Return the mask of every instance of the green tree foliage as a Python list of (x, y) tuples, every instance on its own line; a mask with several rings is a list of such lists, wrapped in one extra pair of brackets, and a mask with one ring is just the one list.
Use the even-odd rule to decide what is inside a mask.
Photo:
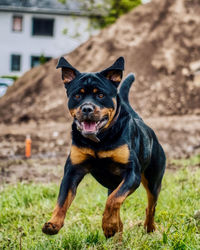
[[(92, 26), (97, 28), (101, 27), (102, 28), (113, 23), (122, 15), (128, 12), (135, 7), (141, 4), (141, 0), (104, 0), (100, 1), (90, 0), (86, 1), (82, 0), (77, 0), (82, 8), (91, 12), (97, 13), (101, 13), (98, 16), (91, 19), (92, 23)], [(69, 0), (57, 0), (63, 4), (67, 4), (68, 1), (69, 3)]]
[(101, 27), (104, 27), (113, 23), (122, 15), (128, 12), (132, 9), (141, 4), (141, 0), (108, 0), (110, 7), (108, 10), (108, 14), (107, 15), (97, 19), (100, 19), (98, 20), (97, 20)]

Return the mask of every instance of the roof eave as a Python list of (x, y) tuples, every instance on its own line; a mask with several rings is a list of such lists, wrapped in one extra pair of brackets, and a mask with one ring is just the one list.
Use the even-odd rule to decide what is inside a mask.
[(8, 12), (25, 13), (43, 14), (52, 15), (52, 14), (57, 15), (72, 15), (79, 16), (92, 17), (96, 17), (103, 16), (102, 14), (93, 12), (86, 11), (80, 10), (70, 10), (62, 9), (64, 10), (52, 9), (41, 8), (33, 7), (35, 8), (30, 7), (26, 7), (6, 6), (0, 6), (0, 11), (3, 12)]

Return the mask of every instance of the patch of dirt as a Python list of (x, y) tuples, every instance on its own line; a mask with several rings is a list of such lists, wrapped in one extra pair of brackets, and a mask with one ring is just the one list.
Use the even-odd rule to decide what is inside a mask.
[[(0, 125), (0, 129), (1, 133), (0, 138), (0, 159), (12, 159), (24, 157), (26, 135), (31, 135), (32, 143), (32, 155), (36, 157), (55, 157), (66, 156), (70, 149), (71, 141), (71, 124), (51, 121), (52, 122), (38, 124), (34, 122), (30, 123), (25, 123), (20, 126), (18, 124), (14, 125)], [(195, 154), (200, 153), (200, 116), (188, 116), (158, 117), (143, 119), (149, 126), (153, 128), (160, 141), (163, 146), (168, 158), (175, 158), (188, 157)]]
[(32, 145), (32, 154), (38, 157), (42, 156), (47, 157), (59, 156), (66, 155), (68, 149), (71, 142), (71, 127), (70, 123), (60, 123), (52, 121), (47, 123), (41, 123), (39, 124), (34, 122), (21, 124), (20, 127), (18, 124), (12, 125), (0, 125), (0, 132), (1, 130), (0, 139), (0, 159), (13, 159), (17, 157), (23, 157), (25, 154), (25, 140), (27, 135), (31, 135)]
[(32, 182), (39, 182), (46, 183), (55, 182), (60, 183), (64, 170), (64, 164), (66, 159), (64, 157), (58, 158), (59, 157), (55, 158), (50, 158), (46, 159), (42, 158), (22, 159), (5, 160), (0, 162), (0, 184), (5, 184), (21, 182), (27, 183)]

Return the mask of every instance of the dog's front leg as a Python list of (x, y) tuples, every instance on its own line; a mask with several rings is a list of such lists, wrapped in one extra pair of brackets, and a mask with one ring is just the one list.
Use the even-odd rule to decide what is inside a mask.
[(57, 203), (53, 212), (53, 214), (50, 220), (46, 223), (44, 225), (42, 229), (43, 232), (50, 235), (57, 234), (64, 224), (64, 221), (67, 210), (70, 206), (75, 196), (77, 187), (80, 182), (83, 178), (86, 173), (86, 171), (83, 167), (76, 165), (72, 165), (70, 160), (68, 157), (68, 159), (65, 166), (65, 172), (61, 184), (58, 198)]
[(102, 221), (102, 226), (105, 237), (108, 238), (114, 236), (114, 234), (118, 232), (122, 233), (123, 229), (123, 225), (120, 218), (120, 208), (123, 202), (129, 194), (130, 195), (140, 184), (140, 174), (136, 175), (135, 168), (130, 167), (127, 171), (121, 183), (120, 184), (108, 197), (105, 208)]

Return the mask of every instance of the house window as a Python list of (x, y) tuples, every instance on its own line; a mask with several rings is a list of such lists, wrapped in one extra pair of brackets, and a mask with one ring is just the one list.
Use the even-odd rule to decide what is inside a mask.
[(45, 57), (42, 55), (40, 56), (31, 56), (31, 67), (33, 67), (37, 66), (41, 64), (43, 64), (51, 59), (51, 57)]
[(21, 67), (21, 55), (11, 55), (11, 71), (20, 71)]
[(12, 30), (16, 32), (21, 32), (22, 30), (22, 20), (23, 20), (22, 16), (13, 16)]
[(35, 36), (53, 36), (54, 23), (54, 19), (47, 19), (37, 18), (33, 18), (32, 23), (32, 35)]

